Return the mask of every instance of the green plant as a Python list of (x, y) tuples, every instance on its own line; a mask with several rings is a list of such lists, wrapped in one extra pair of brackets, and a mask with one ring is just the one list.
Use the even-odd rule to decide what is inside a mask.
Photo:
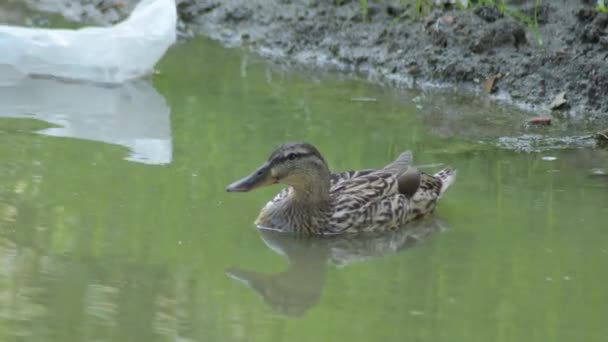
[[(414, 18), (424, 13), (433, 7), (433, 0), (402, 0), (401, 3), (404, 7), (409, 7), (413, 5), (414, 9)], [(368, 0), (360, 0), (361, 12), (365, 20), (367, 17), (367, 12)], [(396, 19), (400, 19), (407, 15), (407, 11), (406, 11)]]
[[(506, 0), (494, 1), (496, 0), (480, 0), (479, 2), (478, 0), (478, 5), (485, 6), (489, 6), (496, 7), (500, 12), (504, 14), (507, 10), (506, 5)], [(468, 4), (471, 4), (470, 0)]]
[(415, 3), (415, 15), (417, 16), (425, 12), (426, 9), (432, 7), (433, 5), (434, 4), (430, 1), (424, 0), (416, 0)]
[(600, 12), (608, 14), (608, 6), (607, 8), (603, 0), (598, 0), (598, 5), (597, 3), (596, 9), (599, 13)]
[(360, 0), (361, 9), (364, 22), (366, 19), (367, 21), (367, 9), (368, 1), (366, 0)]
[(506, 8), (503, 13), (510, 16), (520, 22), (526, 25), (533, 34), (536, 41), (539, 46), (543, 47), (543, 42), (542, 38), (540, 34), (538, 23), (538, 9), (540, 6), (540, 0), (534, 0), (534, 12), (533, 17), (531, 17), (518, 11)]
[[(539, 31), (538, 20), (538, 10), (541, 4), (540, 1), (542, 0), (534, 0), (534, 13), (533, 18), (519, 11), (507, 8), (507, 0), (479, 0), (475, 6), (491, 6), (497, 8), (502, 14), (507, 15), (526, 25), (533, 34), (538, 45), (543, 46), (542, 38)], [(469, 0), (468, 4), (471, 5), (471, 1)], [(473, 8), (473, 6), (469, 8)]]

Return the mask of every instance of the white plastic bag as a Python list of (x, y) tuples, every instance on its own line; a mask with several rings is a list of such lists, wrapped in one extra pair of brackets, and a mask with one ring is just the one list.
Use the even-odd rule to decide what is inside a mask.
[[(88, 27), (76, 30), (28, 28), (0, 25), (0, 70), (9, 68), (23, 75), (41, 75), (106, 83), (119, 83), (151, 73), (154, 66), (176, 39), (176, 25), (177, 17), (175, 0), (142, 0), (126, 20), (111, 27)], [(15, 72), (6, 72), (9, 76), (14, 78)], [(1, 78), (6, 73), (0, 73)]]

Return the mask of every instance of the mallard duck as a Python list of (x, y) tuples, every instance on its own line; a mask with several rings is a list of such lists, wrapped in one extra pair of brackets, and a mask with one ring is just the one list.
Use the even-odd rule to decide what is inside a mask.
[(317, 149), (309, 143), (299, 142), (283, 144), (277, 147), (264, 164), (251, 174), (229, 185), (226, 190), (230, 192), (246, 192), (264, 186), (280, 183), (288, 185), (264, 206), (255, 222), (258, 227), (287, 232), (303, 233), (313, 235), (332, 235), (346, 233), (375, 232), (396, 229), (433, 211), (438, 201), (455, 179), (456, 171), (449, 168), (440, 171), (434, 175), (423, 173), (411, 166), (412, 154), (408, 151), (401, 153), (396, 160), (380, 169), (331, 173), (325, 160)]

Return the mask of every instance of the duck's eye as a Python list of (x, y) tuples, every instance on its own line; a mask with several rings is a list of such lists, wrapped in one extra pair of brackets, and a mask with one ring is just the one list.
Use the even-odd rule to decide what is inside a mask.
[(291, 160), (295, 160), (297, 157), (298, 156), (294, 153), (290, 153), (287, 155), (287, 159)]

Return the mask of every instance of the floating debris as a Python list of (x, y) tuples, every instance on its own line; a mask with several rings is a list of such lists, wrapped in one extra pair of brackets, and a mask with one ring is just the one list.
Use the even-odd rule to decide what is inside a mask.
[(377, 102), (377, 99), (372, 97), (357, 97), (349, 99), (354, 102)]
[(553, 156), (543, 156), (541, 159), (545, 161), (553, 161), (557, 160), (557, 158)]
[(608, 173), (605, 169), (599, 168), (594, 168), (588, 171), (591, 177), (608, 177)]

